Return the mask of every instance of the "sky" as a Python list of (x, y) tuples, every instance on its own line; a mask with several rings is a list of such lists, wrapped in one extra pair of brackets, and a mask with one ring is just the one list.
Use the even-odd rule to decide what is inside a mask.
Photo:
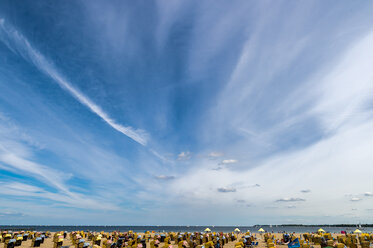
[(22, 1), (0, 0), (0, 224), (114, 225), (216, 225), (373, 223), (373, 2), (369, 1), (262, 1), (196, 1), (161, 0), (153, 1)]

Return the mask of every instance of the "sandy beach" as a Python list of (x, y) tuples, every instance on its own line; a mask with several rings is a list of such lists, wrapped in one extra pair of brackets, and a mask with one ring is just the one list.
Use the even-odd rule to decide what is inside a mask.
[[(269, 247), (265, 240), (265, 234), (256, 234), (252, 234), (252, 235), (257, 243), (259, 244), (254, 247), (265, 248)], [(274, 237), (274, 247), (281, 248), (286, 248), (289, 247), (285, 244), (279, 244), (275, 241), (283, 239), (283, 233), (268, 233), (267, 235)], [(224, 245), (224, 248), (234, 248), (240, 240), (242, 240), (246, 234), (240, 233), (241, 234), (236, 234), (237, 240), (228, 243)], [(45, 238), (44, 243), (40, 245), (40, 247), (49, 248), (55, 247), (53, 241), (53, 237), (55, 233), (51, 233), (50, 238)], [(69, 234), (67, 234), (67, 237), (63, 239), (63, 247), (77, 247), (73, 243), (71, 239)], [(23, 241), (21, 245), (17, 247), (23, 248), (31, 247), (32, 242), (31, 238), (26, 241)], [(301, 240), (304, 240), (303, 234), (299, 233), (295, 234), (294, 235), (293, 239), (298, 238)], [(146, 244), (146, 248), (150, 248), (150, 242), (153, 240), (154, 234), (150, 234), (151, 236), (150, 240)], [(171, 245), (173, 248), (178, 247), (177, 241), (171, 241)], [(340, 236), (342, 234), (331, 234), (332, 239), (337, 239), (337, 236)], [(311, 242), (310, 245), (316, 248), (320, 248), (320, 244), (315, 244)], [(85, 241), (90, 243), (89, 247), (93, 246), (92, 240), (88, 240), (86, 237)], [(104, 247), (103, 245), (106, 238), (102, 238), (101, 245), (100, 247)], [(138, 233), (134, 235), (140, 235), (144, 238), (144, 233)], [(3, 241), (0, 245), (0, 248), (4, 248), (4, 244)], [(164, 243), (160, 243), (160, 248), (164, 247)]]

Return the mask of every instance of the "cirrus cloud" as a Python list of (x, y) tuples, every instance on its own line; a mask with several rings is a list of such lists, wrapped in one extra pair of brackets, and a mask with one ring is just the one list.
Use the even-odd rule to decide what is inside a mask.
[(171, 180), (177, 178), (175, 176), (165, 175), (159, 175), (154, 177), (157, 179), (160, 180)]
[(192, 159), (191, 158), (191, 153), (188, 151), (184, 151), (186, 152), (180, 152), (182, 153), (178, 154), (178, 158), (176, 158), (180, 161), (184, 161)]
[(354, 197), (350, 199), (350, 201), (355, 202), (361, 201), (362, 199), (358, 197)]
[(226, 160), (222, 160), (220, 164), (224, 164), (224, 165), (237, 163), (239, 161), (235, 159), (224, 159)]
[(301, 202), (306, 201), (305, 199), (301, 198), (282, 198), (275, 201), (278, 202)]
[(218, 188), (217, 191), (223, 193), (230, 193), (238, 191), (235, 189), (237, 188), (225, 187), (221, 187), (223, 188)]

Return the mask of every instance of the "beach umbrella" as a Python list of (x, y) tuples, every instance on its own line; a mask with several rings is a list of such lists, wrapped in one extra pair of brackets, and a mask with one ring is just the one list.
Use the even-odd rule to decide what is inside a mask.
[(211, 229), (207, 228), (203, 231), (207, 232), (211, 232)]
[(240, 229), (236, 228), (233, 230), (236, 232), (240, 232)]
[(356, 233), (361, 233), (363, 232), (358, 229), (357, 229), (353, 232)]
[(318, 232), (325, 232), (325, 229), (324, 231), (321, 227), (319, 230), (318, 228)]
[(261, 228), (257, 231), (260, 232), (264, 232), (266, 231), (262, 228)]

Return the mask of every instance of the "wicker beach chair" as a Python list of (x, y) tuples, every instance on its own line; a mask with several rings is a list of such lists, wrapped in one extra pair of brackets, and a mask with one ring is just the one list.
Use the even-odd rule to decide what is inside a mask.
[(14, 248), (15, 247), (16, 239), (10, 239), (5, 242), (7, 243), (4, 243), (4, 248)]
[(36, 237), (32, 240), (31, 247), (40, 247), (42, 239), (41, 237)]

